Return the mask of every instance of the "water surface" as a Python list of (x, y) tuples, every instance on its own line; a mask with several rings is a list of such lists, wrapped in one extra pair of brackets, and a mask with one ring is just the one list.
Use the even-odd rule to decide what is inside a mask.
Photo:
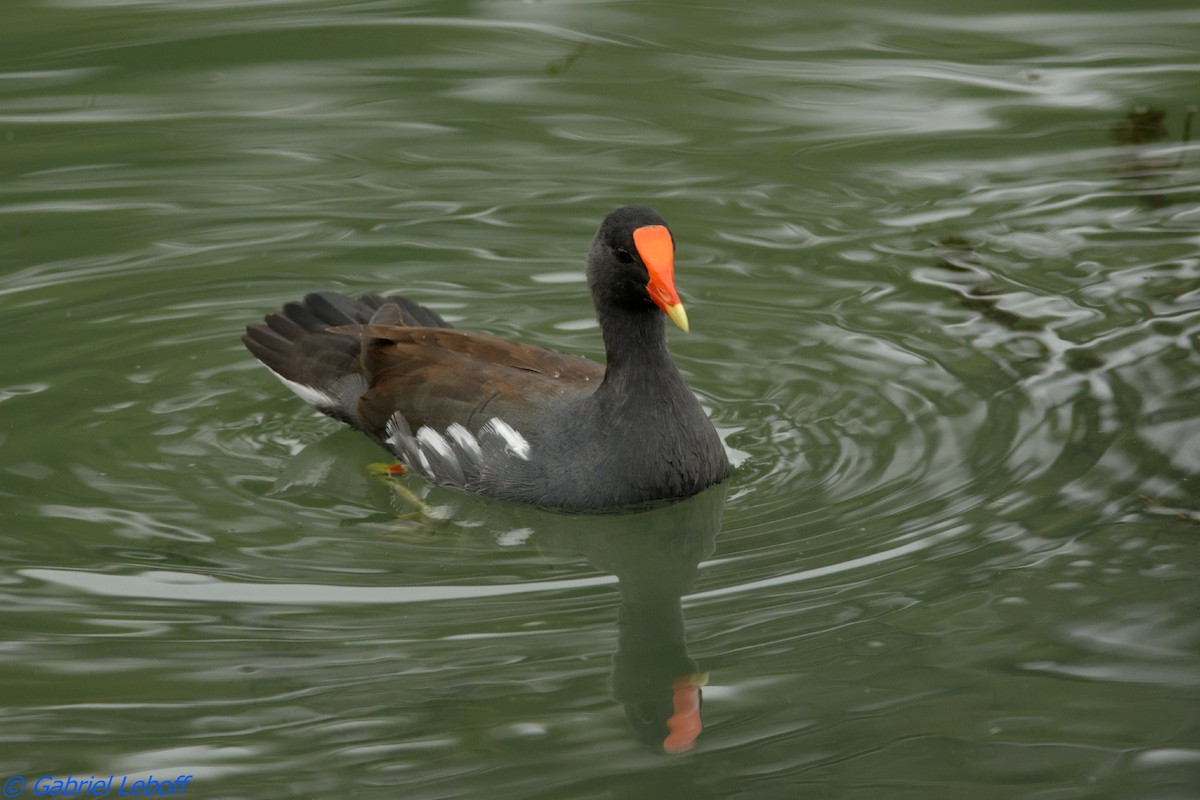
[[(1183, 137), (1197, 85), (1200, 14), (1188, 4), (1085, 3), (1049, 13), (1037, 4), (718, 4), (579, 2), (278, 2), (10, 0), (0, 38), (0, 301), (7, 332), (0, 378), (0, 591), (4, 591), (0, 774), (196, 776), (188, 791), (214, 797), (644, 797), (1185, 798), (1200, 786), (1200, 149)], [(407, 478), (395, 485), (367, 473), (379, 450), (302, 406), (240, 348), (241, 327), (310, 290), (405, 291), (457, 324), (602, 358), (580, 270), (593, 229), (612, 206), (649, 203), (670, 219), (679, 245), (677, 277), (693, 330), (670, 339), (677, 360), (739, 463), (730, 483), (681, 505), (634, 515), (566, 516), (478, 501)], [(672, 718), (699, 694), (703, 729), (682, 753), (663, 753)]]

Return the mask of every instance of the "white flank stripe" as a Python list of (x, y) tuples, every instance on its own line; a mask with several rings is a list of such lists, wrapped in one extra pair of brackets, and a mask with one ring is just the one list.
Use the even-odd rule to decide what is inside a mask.
[(452, 448), (448, 441), (439, 433), (435, 430), (426, 426), (419, 429), (416, 435), (418, 443), (435, 451), (444, 458), (449, 459), (456, 459)]
[(468, 453), (473, 459), (477, 460), (482, 457), (482, 450), (476, 439), (464, 426), (459, 423), (452, 423), (447, 429), (446, 433), (460, 448)]
[(404, 430), (408, 427), (407, 426), (400, 414), (396, 412), (389, 417), (385, 430), (386, 440), (397, 447), (403, 447)]
[(514, 454), (524, 460), (529, 460), (531, 447), (525, 438), (511, 426), (500, 418), (496, 417), (491, 419), (484, 428), (490, 428), (504, 439), (509, 450)]

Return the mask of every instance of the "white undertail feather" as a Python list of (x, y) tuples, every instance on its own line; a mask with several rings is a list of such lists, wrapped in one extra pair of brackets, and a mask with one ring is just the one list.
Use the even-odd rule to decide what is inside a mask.
[(306, 385), (288, 379), (272, 370), (272, 374), (306, 403), (321, 411), (331, 410), (337, 407), (337, 401), (328, 393)]

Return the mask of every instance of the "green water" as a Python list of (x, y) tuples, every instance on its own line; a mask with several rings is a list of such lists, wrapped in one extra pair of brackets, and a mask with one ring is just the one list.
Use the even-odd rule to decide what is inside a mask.
[[(187, 797), (594, 798), (1200, 798), (1200, 144), (1183, 144), (1188, 105), (1200, 101), (1200, 12), (1192, 5), (941, 3), (446, 2), (273, 0), (5, 0), (0, 35), (0, 594), (0, 779), (43, 776), (192, 777)], [(629, 201), (654, 205), (671, 223), (679, 244), (676, 276), (693, 328), (670, 341), (678, 363), (725, 436), (738, 467), (728, 485), (678, 506), (635, 516), (571, 517), (488, 503), (403, 478), (399, 486), (432, 506), (432, 517), (366, 469), (382, 452), (301, 405), (240, 347), (241, 327), (307, 290), (404, 291), (463, 326), (602, 357), (580, 270), (594, 228), (610, 208)], [(685, 754), (660, 752), (675, 679), (705, 673), (703, 731)]]

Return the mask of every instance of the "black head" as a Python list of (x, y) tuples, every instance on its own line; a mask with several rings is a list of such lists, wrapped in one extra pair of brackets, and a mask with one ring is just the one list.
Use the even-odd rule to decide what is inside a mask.
[(644, 206), (625, 206), (612, 211), (603, 221), (594, 239), (588, 256), (587, 273), (589, 288), (599, 313), (614, 311), (650, 313), (660, 309), (686, 330), (686, 319), (673, 283), (674, 239), (666, 222), (656, 211)]

